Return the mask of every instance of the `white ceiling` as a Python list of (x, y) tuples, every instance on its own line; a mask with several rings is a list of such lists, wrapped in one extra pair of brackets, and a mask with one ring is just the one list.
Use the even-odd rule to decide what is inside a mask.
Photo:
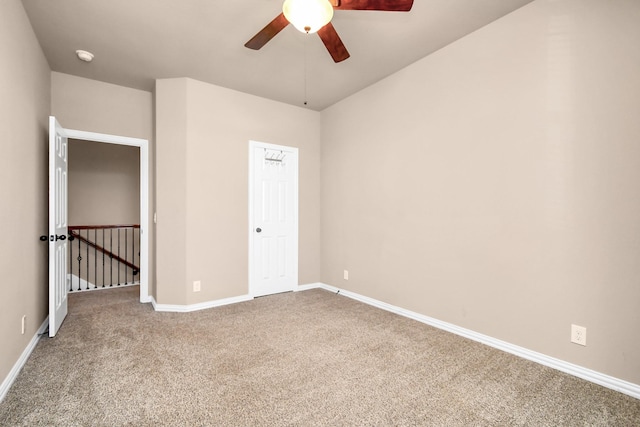
[[(524, 5), (533, 0), (415, 0), (411, 12), (336, 11), (332, 22), (351, 55), (346, 61), (335, 64), (317, 35), (304, 35), (290, 25), (258, 52), (245, 48), (243, 44), (280, 13), (282, 0), (22, 0), (25, 8), (52, 70), (129, 87), (152, 91), (156, 78), (187, 77), (267, 98), (300, 106), (308, 99), (308, 109), (321, 110)], [(75, 52), (79, 48), (95, 53), (94, 62), (87, 64), (77, 59)]]

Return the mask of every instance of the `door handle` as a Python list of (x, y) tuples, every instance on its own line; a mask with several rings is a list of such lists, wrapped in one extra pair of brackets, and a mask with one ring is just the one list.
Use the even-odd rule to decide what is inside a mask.
[[(66, 235), (50, 235), (48, 239), (46, 235), (42, 235), (41, 237), (40, 235), (40, 240), (43, 241), (49, 240), (53, 242), (53, 241), (62, 240), (66, 240)], [(73, 240), (73, 239), (70, 235), (69, 240)]]
[[(41, 235), (39, 238), (40, 241), (44, 241), (51, 240), (49, 241), (65, 240), (67, 237), (64, 235), (55, 236), (53, 235), (49, 236), (45, 235)], [(69, 234), (68, 241), (73, 241), (75, 237), (71, 234)]]
[(263, 230), (260, 228), (256, 228), (255, 232), (256, 231), (258, 233), (259, 233)]

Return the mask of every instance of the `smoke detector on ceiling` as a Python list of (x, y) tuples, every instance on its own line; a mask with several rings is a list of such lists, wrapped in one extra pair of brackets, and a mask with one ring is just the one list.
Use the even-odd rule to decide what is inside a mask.
[(84, 50), (76, 50), (76, 54), (79, 59), (86, 62), (90, 62), (93, 60), (94, 56), (92, 53)]

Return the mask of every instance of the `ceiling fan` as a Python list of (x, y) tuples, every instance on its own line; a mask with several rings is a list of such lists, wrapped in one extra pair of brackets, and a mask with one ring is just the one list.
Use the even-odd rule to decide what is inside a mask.
[(333, 10), (359, 10), (407, 12), (411, 10), (414, 0), (284, 0), (283, 11), (245, 44), (245, 47), (256, 50), (260, 49), (290, 23), (294, 25), (299, 31), (306, 33), (317, 32), (332, 58), (337, 63), (349, 58), (349, 54), (334, 27), (330, 22), (333, 16)]

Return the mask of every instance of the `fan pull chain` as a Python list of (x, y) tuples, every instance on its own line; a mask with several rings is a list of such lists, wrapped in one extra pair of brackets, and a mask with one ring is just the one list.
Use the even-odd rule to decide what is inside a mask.
[(304, 75), (304, 103), (305, 107), (308, 104), (307, 95), (307, 44), (308, 34), (306, 34), (304, 40), (304, 48), (303, 46), (304, 52), (303, 56), (304, 58), (304, 71), (303, 69)]

